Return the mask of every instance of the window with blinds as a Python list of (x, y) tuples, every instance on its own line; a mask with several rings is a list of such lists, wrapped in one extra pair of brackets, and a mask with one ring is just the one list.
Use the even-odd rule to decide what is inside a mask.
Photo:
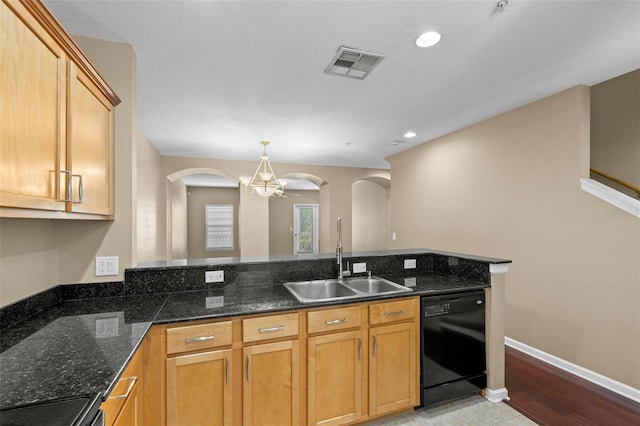
[(206, 231), (206, 251), (227, 250), (234, 250), (233, 237), (233, 231), (234, 213), (232, 204), (205, 204)]

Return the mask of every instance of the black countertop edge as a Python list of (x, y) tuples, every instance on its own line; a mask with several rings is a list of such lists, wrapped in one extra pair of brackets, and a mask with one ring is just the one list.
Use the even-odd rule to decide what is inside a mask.
[[(230, 265), (237, 264), (254, 264), (287, 262), (305, 260), (312, 260), (335, 259), (335, 253), (323, 253), (319, 254), (287, 255), (260, 256), (250, 257), (235, 257), (167, 260), (141, 262), (127, 270), (138, 270), (175, 268)], [(433, 254), (459, 258), (494, 264), (512, 263), (512, 260), (460, 253), (429, 249), (400, 249), (396, 250), (363, 251), (359, 252), (345, 252), (342, 258), (346, 260), (356, 257), (375, 257), (401, 255)]]

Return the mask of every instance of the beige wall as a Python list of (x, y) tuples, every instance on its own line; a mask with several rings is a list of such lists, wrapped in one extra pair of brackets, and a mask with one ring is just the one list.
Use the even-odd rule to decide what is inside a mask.
[(589, 88), (577, 87), (434, 140), (389, 158), (392, 169), (391, 215), (392, 229), (399, 236), (391, 248), (425, 247), (513, 259), (506, 285), (506, 335), (514, 339), (636, 388), (640, 387), (640, 224), (637, 219), (580, 190), (579, 178), (588, 176), (589, 117)]
[(12, 219), (2, 218), (0, 222), (0, 305), (4, 306), (57, 285), (58, 281), (58, 247), (57, 243), (58, 229), (56, 220), (24, 219)]
[(167, 239), (170, 249), (170, 259), (182, 259), (187, 258), (188, 254), (187, 230), (188, 226), (187, 221), (188, 217), (187, 208), (187, 189), (182, 179), (167, 182), (167, 191), (169, 203), (170, 204), (167, 212), (168, 222), (170, 225), (167, 232)]
[[(610, 175), (640, 188), (640, 69), (591, 87), (591, 166)], [(603, 182), (632, 196), (637, 195), (633, 191), (617, 186), (614, 182)]]
[[(319, 191), (310, 191), (306, 190), (302, 191), (289, 190), (285, 191), (290, 195), (286, 198), (269, 198), (269, 255), (289, 255), (293, 254), (293, 204), (320, 204)], [(320, 210), (318, 210), (319, 228), (320, 226)], [(319, 237), (323, 234), (318, 229)]]
[(376, 183), (368, 181), (357, 181), (352, 186), (352, 206), (353, 238), (353, 251), (385, 250), (386, 246), (387, 209), (390, 190)]
[(138, 188), (137, 195), (137, 261), (164, 259), (166, 251), (166, 224), (165, 209), (160, 207), (165, 203), (166, 189), (164, 183), (165, 179), (160, 175), (160, 155), (141, 132), (137, 134), (137, 184)]
[[(188, 235), (187, 239), (188, 255), (189, 259), (220, 257), (236, 257), (240, 256), (237, 224), (238, 222), (239, 192), (238, 188), (219, 188), (197, 187), (187, 187), (187, 210), (188, 218), (187, 223)], [(206, 251), (206, 229), (205, 204), (232, 204), (234, 207), (234, 250), (226, 251)]]

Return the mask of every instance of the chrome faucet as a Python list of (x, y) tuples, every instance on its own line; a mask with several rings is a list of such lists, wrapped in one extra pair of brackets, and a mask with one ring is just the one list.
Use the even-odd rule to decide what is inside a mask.
[(343, 253), (342, 238), (341, 217), (337, 217), (337, 228), (338, 238), (336, 250), (336, 257), (339, 268), (338, 278), (340, 281), (343, 277), (343, 273), (342, 256)]

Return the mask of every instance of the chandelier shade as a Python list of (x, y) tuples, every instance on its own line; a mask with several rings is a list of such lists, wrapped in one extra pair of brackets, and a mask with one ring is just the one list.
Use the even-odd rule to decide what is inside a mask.
[(286, 183), (285, 179), (279, 180), (276, 176), (271, 166), (267, 152), (268, 141), (262, 141), (263, 149), (263, 153), (260, 158), (261, 160), (253, 176), (254, 177), (244, 176), (239, 178), (241, 183), (244, 187), (246, 192), (251, 193), (255, 192), (259, 195), (264, 197), (277, 196), (283, 196)]

